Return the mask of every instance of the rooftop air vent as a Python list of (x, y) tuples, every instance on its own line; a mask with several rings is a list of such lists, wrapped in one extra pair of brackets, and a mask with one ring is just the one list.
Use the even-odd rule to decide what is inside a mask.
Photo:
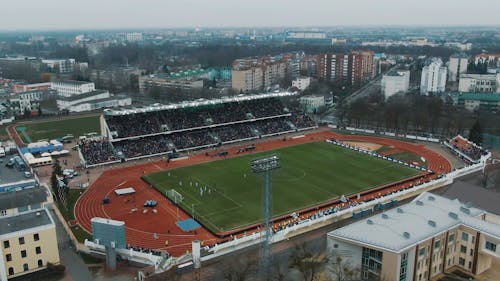
[(470, 210), (468, 208), (461, 206), (460, 209), (460, 211), (466, 214), (470, 214)]
[(382, 214), (382, 218), (384, 219), (388, 219), (389, 218), (387, 214), (383, 213), (385, 214)]
[(435, 197), (432, 196), (428, 196), (428, 200), (431, 201), (435, 201)]
[(423, 206), (424, 205), (422, 201), (418, 200), (416, 201), (416, 205)]
[(409, 239), (410, 237), (410, 233), (408, 232), (404, 232), (403, 235), (406, 239)]
[(403, 209), (401, 208), (397, 208), (397, 212), (400, 213), (404, 213)]
[(433, 227), (436, 227), (436, 222), (432, 220), (428, 220), (428, 224)]
[(453, 212), (449, 212), (448, 215), (450, 217), (454, 219), (458, 219), (458, 215), (457, 214)]
[(369, 219), (367, 220), (367, 224), (368, 224), (372, 225), (373, 223), (373, 221)]

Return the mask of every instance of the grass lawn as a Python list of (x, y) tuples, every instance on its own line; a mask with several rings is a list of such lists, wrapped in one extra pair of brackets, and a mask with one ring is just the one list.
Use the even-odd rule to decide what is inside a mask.
[[(58, 120), (36, 123), (29, 123), (18, 125), (17, 127), (20, 137), (26, 142), (35, 142), (41, 139), (53, 139), (66, 136), (66, 135), (71, 134), (76, 138), (84, 134), (94, 132), (100, 133), (99, 116), (91, 116), (89, 117), (83, 117), (79, 118)], [(21, 127), (25, 127), (25, 133), (29, 138), (28, 140), (21, 131), (24, 129)]]
[(70, 189), (68, 193), (67, 204), (66, 206), (63, 206), (63, 204), (57, 201), (57, 205), (59, 210), (63, 216), (66, 221), (74, 220), (75, 219), (74, 214), (74, 209), (76, 202), (81, 195), (80, 193), (82, 193), (86, 190), (74, 189)]
[(81, 243), (82, 243), (87, 239), (92, 241), (93, 239), (92, 235), (88, 233), (84, 230), (78, 225), (76, 226), (70, 227), (70, 228), (74, 235), (77, 240)]
[[(262, 221), (262, 193), (263, 177), (252, 173), (250, 163), (252, 159), (277, 153), (281, 160), (281, 168), (273, 172), (272, 178), (273, 200), (273, 215), (277, 216), (286, 214), (338, 198), (343, 194), (348, 195), (417, 175), (419, 171), (411, 168), (324, 142), (316, 142), (279, 149), (274, 151), (248, 155), (167, 171), (147, 175), (143, 178), (163, 192), (174, 189), (183, 196), (180, 206), (190, 214), (194, 213), (194, 218), (214, 232), (227, 231)], [(203, 194), (199, 191), (203, 186)]]

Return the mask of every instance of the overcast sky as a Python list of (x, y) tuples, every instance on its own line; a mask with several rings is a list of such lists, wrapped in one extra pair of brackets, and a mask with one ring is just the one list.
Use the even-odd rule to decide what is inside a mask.
[(38, 29), (81, 29), (193, 27), (256, 26), (332, 26), (355, 25), (500, 25), (500, 0), (292, 0), (118, 0), (0, 0), (0, 29), (5, 30)]

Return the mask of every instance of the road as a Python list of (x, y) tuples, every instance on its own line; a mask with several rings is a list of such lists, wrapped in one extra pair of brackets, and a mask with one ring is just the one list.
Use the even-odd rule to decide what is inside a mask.
[(77, 253), (74, 246), (71, 241), (62, 224), (59, 220), (57, 215), (51, 209), (52, 217), (56, 225), (56, 236), (57, 234), (59, 253), (61, 262), (66, 268), (66, 275), (69, 275), (73, 281), (90, 281), (94, 280), (94, 279), (89, 271), (87, 266), (83, 261), (81, 257)]

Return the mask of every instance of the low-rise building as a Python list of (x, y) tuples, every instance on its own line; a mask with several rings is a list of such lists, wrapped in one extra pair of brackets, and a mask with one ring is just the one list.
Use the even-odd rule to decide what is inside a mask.
[(409, 90), (410, 74), (410, 70), (395, 70), (387, 73), (382, 77), (381, 83), (381, 87), (383, 95), (387, 98), (397, 93), (405, 93)]
[(95, 84), (92, 82), (67, 80), (63, 81), (56, 81), (51, 83), (51, 88), (57, 91), (59, 96), (61, 96), (70, 97), (70, 96), (82, 94), (90, 92), (95, 91)]
[(12, 88), (13, 92), (16, 93), (27, 92), (36, 91), (40, 91), (49, 90), (50, 86), (51, 88), (51, 83), (49, 82), (45, 82), (47, 83), (26, 84), (15, 84)]
[(467, 110), (472, 112), (478, 110), (482, 110), (496, 112), (500, 112), (500, 94), (484, 93), (463, 93), (458, 96), (458, 107), (463, 108)]
[(325, 106), (325, 98), (324, 96), (316, 95), (306, 95), (308, 96), (304, 96), (300, 97), (300, 103), (306, 113), (316, 113), (322, 108)]
[(333, 260), (340, 256), (348, 267), (359, 271), (359, 275), (354, 278), (363, 280), (377, 278), (390, 281), (413, 281), (434, 280), (445, 273), (459, 269), (473, 275), (481, 274), (490, 268), (493, 259), (500, 259), (500, 228), (498, 216), (455, 200), (424, 192), (411, 202), (385, 212), (332, 231), (327, 236), (327, 247), (333, 256)]
[(203, 78), (196, 76), (192, 76), (190, 75), (186, 76), (173, 74), (150, 74), (152, 75), (139, 76), (139, 89), (142, 94), (145, 94), (150, 88), (157, 87), (167, 89), (180, 89), (185, 90), (201, 88), (204, 86)]
[(479, 92), (483, 93), (488, 92), (493, 93), (495, 92), (500, 93), (500, 73), (495, 74), (460, 74), (459, 89), (457, 89), (461, 92)]
[(131, 105), (131, 98), (126, 96), (122, 96), (120, 95), (114, 96), (105, 90), (96, 90), (78, 95), (68, 96), (61, 96), (57, 98), (57, 105), (60, 110), (67, 110), (71, 112), (77, 112), (88, 111), (103, 108), (107, 108)]
[(76, 63), (75, 59), (42, 59), (42, 64), (46, 65), (48, 68), (57, 73), (69, 73), (74, 72), (75, 68), (75, 63)]
[(33, 211), (23, 212), (15, 215), (0, 217), (0, 280), (5, 281), (11, 278), (17, 277), (35, 272), (46, 268), (50, 264), (55, 265), (60, 263), (55, 226), (55, 224), (47, 209), (38, 209)]
[(310, 77), (299, 77), (292, 81), (292, 87), (295, 87), (302, 91), (303, 91), (309, 87), (311, 79)]

